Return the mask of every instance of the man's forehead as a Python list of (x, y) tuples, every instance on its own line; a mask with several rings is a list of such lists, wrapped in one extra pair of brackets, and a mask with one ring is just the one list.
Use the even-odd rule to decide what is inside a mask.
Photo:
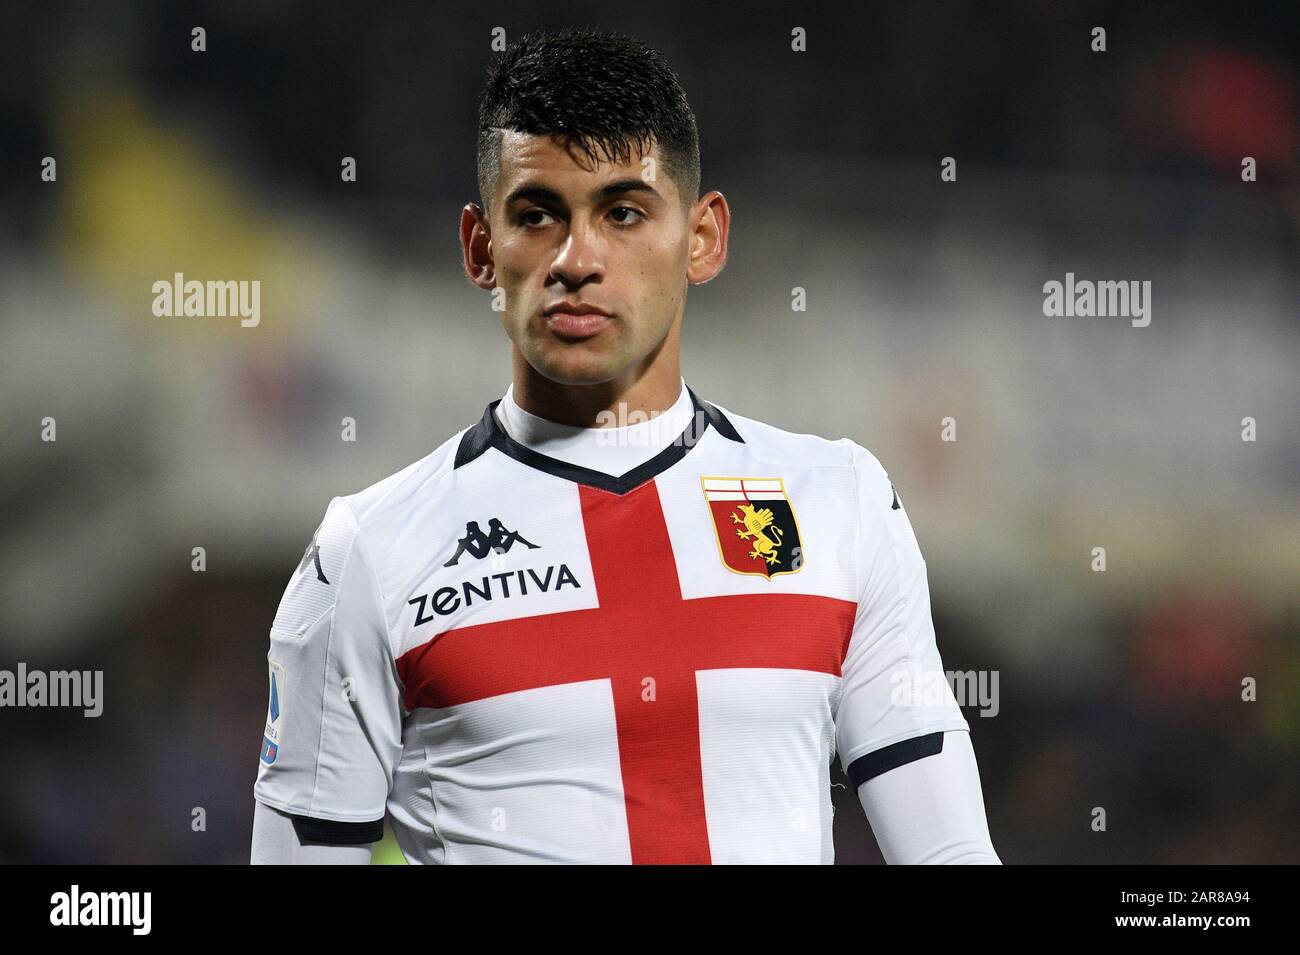
[(503, 130), (501, 148), (501, 184), (507, 194), (516, 184), (543, 174), (559, 178), (581, 184), (584, 189), (601, 182), (641, 176), (643, 159), (648, 155), (657, 167), (660, 163), (659, 145), (652, 141), (646, 154), (638, 153), (637, 144), (632, 140), (629, 159), (625, 162), (608, 159), (595, 147), (596, 158), (587, 156), (577, 143), (564, 141), (562, 137), (524, 133), (514, 130)]

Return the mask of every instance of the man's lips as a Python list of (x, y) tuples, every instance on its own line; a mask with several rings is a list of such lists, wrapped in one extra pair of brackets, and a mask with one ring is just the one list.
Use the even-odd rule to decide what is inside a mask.
[(576, 339), (588, 338), (600, 332), (611, 320), (609, 316), (594, 312), (576, 313), (557, 311), (547, 316), (547, 325), (550, 330), (560, 337)]

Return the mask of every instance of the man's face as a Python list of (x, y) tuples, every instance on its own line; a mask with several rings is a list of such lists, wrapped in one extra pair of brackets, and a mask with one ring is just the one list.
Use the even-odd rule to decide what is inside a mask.
[[(636, 153), (627, 164), (597, 163), (547, 137), (507, 131), (503, 133), (500, 178), (492, 200), (487, 250), (491, 260), (492, 287), (504, 289), (503, 325), (510, 338), (531, 366), (547, 378), (562, 384), (595, 384), (636, 373), (652, 359), (682, 313), (693, 234), (675, 183), (661, 172), (650, 182)], [(657, 145), (652, 147), (650, 169), (663, 170)], [(577, 306), (578, 315), (556, 311), (557, 306)]]

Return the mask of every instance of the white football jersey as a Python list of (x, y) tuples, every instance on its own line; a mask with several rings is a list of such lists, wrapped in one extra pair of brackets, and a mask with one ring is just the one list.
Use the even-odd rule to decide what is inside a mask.
[(377, 840), (386, 816), (407, 860), (414, 863), (831, 863), (833, 859), (830, 765), (836, 757), (855, 786), (881, 772), (939, 750), (944, 730), (969, 730), (945, 678), (931, 620), (925, 564), (901, 502), (880, 462), (855, 442), (784, 431), (701, 400), (688, 388), (695, 415), (678, 440), (618, 478), (546, 456), (511, 439), (488, 405), (481, 419), (411, 466), (360, 492), (333, 499), (280, 604), (270, 632), (270, 704), (254, 793), (259, 801), (294, 816), (301, 836), (317, 842), (358, 843)]

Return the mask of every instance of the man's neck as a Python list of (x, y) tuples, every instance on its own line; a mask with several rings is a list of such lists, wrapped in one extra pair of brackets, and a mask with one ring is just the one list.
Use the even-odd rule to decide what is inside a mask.
[(517, 402), (513, 383), (495, 409), (498, 425), (515, 441), (533, 450), (551, 457), (617, 477), (624, 474), (653, 457), (671, 444), (690, 424), (694, 408), (683, 379), (679, 377), (677, 398), (661, 413), (651, 416), (626, 416), (601, 427), (583, 427), (552, 421), (525, 410)]
[(513, 398), (520, 408), (537, 417), (561, 424), (584, 428), (618, 427), (630, 420), (646, 420), (662, 413), (675, 404), (682, 393), (683, 383), (678, 362), (656, 362), (645, 374), (588, 385), (566, 385), (555, 382), (539, 374), (515, 348), (513, 352)]

